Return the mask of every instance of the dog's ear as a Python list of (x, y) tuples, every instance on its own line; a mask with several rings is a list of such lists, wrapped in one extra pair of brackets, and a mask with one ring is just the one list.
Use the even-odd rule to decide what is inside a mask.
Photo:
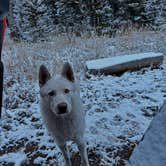
[(63, 76), (69, 80), (69, 81), (74, 82), (75, 81), (74, 76), (73, 70), (70, 64), (69, 63), (65, 63), (62, 70), (62, 76)]
[(43, 65), (41, 65), (39, 71), (39, 86), (42, 87), (51, 77), (51, 76), (47, 68)]

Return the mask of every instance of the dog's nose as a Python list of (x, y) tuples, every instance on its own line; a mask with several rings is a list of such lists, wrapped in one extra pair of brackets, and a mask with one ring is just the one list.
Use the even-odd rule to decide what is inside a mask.
[(65, 103), (59, 103), (61, 104), (57, 104), (59, 105), (57, 106), (60, 114), (66, 113), (67, 111), (67, 104)]

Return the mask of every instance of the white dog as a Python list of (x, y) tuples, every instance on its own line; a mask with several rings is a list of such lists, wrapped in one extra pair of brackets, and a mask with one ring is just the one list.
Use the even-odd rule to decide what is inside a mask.
[(81, 162), (83, 166), (89, 166), (87, 152), (83, 136), (84, 136), (85, 126), (85, 119), (83, 111), (82, 102), (80, 98), (80, 93), (79, 86), (76, 81), (74, 75), (73, 71), (69, 63), (65, 63), (63, 67), (61, 75), (58, 75), (52, 78), (47, 68), (43, 65), (41, 66), (39, 72), (39, 84), (40, 88), (41, 106), (41, 112), (45, 123), (48, 130), (49, 130), (60, 149), (63, 154), (65, 161), (65, 166), (71, 166), (70, 158), (68, 152), (66, 144), (67, 141), (74, 141), (78, 146), (80, 152), (81, 158)]

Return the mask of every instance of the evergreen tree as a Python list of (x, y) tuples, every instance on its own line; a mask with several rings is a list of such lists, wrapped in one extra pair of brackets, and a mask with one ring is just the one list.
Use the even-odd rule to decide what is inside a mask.
[(13, 10), (14, 16), (15, 21), (19, 31), (22, 38), (22, 39), (29, 40), (34, 40), (38, 38), (36, 37), (42, 37), (47, 33), (51, 31), (50, 25), (52, 25), (52, 21), (47, 14), (47, 6), (45, 6), (42, 0), (30, 0), (32, 1), (27, 0), (21, 1), (23, 0), (16, 0), (16, 4)]
[(57, 5), (58, 0), (46, 0), (48, 1), (43, 1), (44, 5), (47, 6), (47, 12), (46, 13), (48, 17), (49, 15), (49, 17), (52, 21), (53, 25), (55, 25), (55, 26), (53, 26), (54, 29), (56, 25), (58, 25), (59, 21), (59, 17)]
[(144, 0), (110, 0), (110, 4), (111, 4), (113, 10), (114, 20), (115, 24), (118, 24), (120, 26), (127, 23), (129, 21), (131, 21), (133, 23), (141, 23), (142, 19), (143, 19), (143, 15), (142, 15), (144, 11)]
[(78, 28), (82, 25), (83, 21), (83, 15), (80, 8), (80, 2), (75, 0), (69, 0), (71, 1), (65, 0), (60, 0), (56, 2), (57, 10), (57, 14), (59, 18), (59, 25), (60, 23), (61, 27), (65, 27), (65, 31), (66, 31), (71, 28), (72, 28), (73, 32), (74, 30), (74, 29)]
[(96, 0), (46, 0), (10, 0), (12, 1), (9, 14), (9, 20), (11, 31), (16, 33), (20, 38), (27, 40), (37, 40), (38, 37), (43, 37), (49, 33), (61, 32), (74, 33), (85, 31), (95, 31), (99, 34), (108, 33), (113, 33), (121, 27), (125, 27), (130, 23), (140, 25), (145, 24), (149, 24), (162, 27), (162, 25), (166, 24), (166, 0), (102, 0), (104, 1)]
[(20, 33), (18, 27), (16, 23), (16, 21), (14, 17), (14, 10), (13, 10), (15, 6), (16, 2), (16, 0), (10, 0), (9, 7), (9, 13), (7, 17), (8, 23), (10, 25), (8, 25), (10, 29), (10, 37), (15, 40), (19, 40), (20, 38)]
[(150, 22), (153, 27), (153, 25), (157, 26), (160, 26), (165, 25), (166, 27), (166, 1), (164, 0), (146, 0), (145, 10), (145, 14), (148, 22)]
[(101, 34), (105, 29), (109, 27), (111, 30), (111, 23), (113, 19), (113, 11), (110, 4), (108, 0), (102, 1), (102, 2), (99, 0), (83, 0), (85, 1), (81, 1), (81, 8), (83, 15), (84, 13), (85, 18), (86, 19), (84, 19), (87, 25), (90, 25), (91, 28), (89, 29), (93, 30), (95, 29), (97, 33)]

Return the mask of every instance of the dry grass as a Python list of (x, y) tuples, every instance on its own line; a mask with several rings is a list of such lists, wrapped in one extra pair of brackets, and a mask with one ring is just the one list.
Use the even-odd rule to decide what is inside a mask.
[(40, 64), (44, 64), (48, 66), (52, 72), (60, 71), (61, 65), (64, 61), (68, 61), (73, 64), (75, 70), (81, 73), (85, 71), (85, 61), (93, 59), (101, 58), (133, 53), (154, 51), (155, 52), (161, 52), (165, 53), (166, 51), (165, 44), (166, 46), (166, 32), (162, 32), (146, 31), (142, 31), (142, 32), (134, 30), (135, 31), (128, 31), (122, 35), (118, 35), (115, 37), (110, 38), (106, 36), (100, 37), (93, 35), (90, 37), (85, 36), (81, 37), (77, 37), (59, 36), (50, 37), (45, 41), (40, 41), (36, 43), (24, 43), (26, 42), (19, 43), (15, 43), (8, 38), (5, 43), (3, 60), (6, 68), (6, 73), (14, 74), (24, 73), (25, 76), (30, 79), (37, 79), (37, 75)]

